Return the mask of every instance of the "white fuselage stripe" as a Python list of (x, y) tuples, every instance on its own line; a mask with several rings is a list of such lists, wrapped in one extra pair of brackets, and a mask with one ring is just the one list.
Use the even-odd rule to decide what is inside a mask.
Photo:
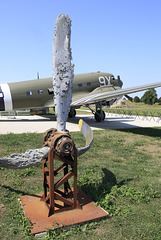
[(4, 95), (4, 101), (5, 107), (5, 111), (12, 111), (13, 109), (12, 99), (10, 89), (8, 84), (1, 84), (0, 87), (1, 85), (1, 89)]

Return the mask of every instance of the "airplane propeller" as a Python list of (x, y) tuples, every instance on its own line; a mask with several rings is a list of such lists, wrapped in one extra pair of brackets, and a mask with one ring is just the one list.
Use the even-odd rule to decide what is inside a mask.
[[(71, 57), (70, 39), (71, 31), (70, 29), (71, 25), (71, 21), (67, 15), (62, 14), (57, 17), (55, 25), (55, 29), (53, 43), (53, 81), (54, 97), (55, 107), (57, 119), (57, 129), (58, 133), (63, 133), (66, 137), (66, 122), (68, 114), (70, 110), (72, 82), (74, 77), (74, 67), (71, 63), (72, 55)], [(39, 149), (32, 149), (28, 150), (24, 153), (20, 154), (15, 153), (5, 157), (0, 157), (0, 166), (8, 168), (27, 168), (32, 166), (36, 164), (46, 158), (50, 149), (49, 145), (45, 146)], [(93, 133), (91, 129), (88, 124), (86, 124), (83, 120), (79, 120), (79, 128), (86, 140), (86, 146), (81, 148), (77, 148), (77, 156), (84, 154), (91, 146), (93, 142)], [(64, 140), (64, 144), (60, 141), (61, 149), (65, 150), (69, 150), (70, 143)], [(71, 155), (75, 153), (71, 152)]]
[(120, 75), (117, 75), (117, 78), (120, 82), (121, 78), (120, 80)]
[(133, 98), (126, 94), (127, 95), (123, 95), (130, 101), (133, 102)]

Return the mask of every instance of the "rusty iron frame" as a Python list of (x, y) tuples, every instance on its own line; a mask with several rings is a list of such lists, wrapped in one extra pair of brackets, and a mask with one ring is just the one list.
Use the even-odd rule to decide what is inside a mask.
[[(43, 159), (43, 185), (44, 191), (40, 201), (44, 201), (49, 209), (49, 211), (48, 216), (52, 216), (51, 215), (59, 212), (66, 211), (78, 208), (80, 208), (79, 201), (78, 203), (77, 196), (77, 151), (75, 145), (74, 148), (74, 158), (70, 155), (66, 156), (62, 156), (58, 155), (54, 148), (53, 144), (50, 148), (47, 158)], [(64, 176), (62, 177), (56, 183), (54, 177), (60, 173), (60, 172), (64, 171)], [(62, 162), (61, 166), (54, 170), (54, 164), (56, 160)], [(71, 190), (70, 185), (68, 180), (72, 177), (74, 178), (74, 183), (73, 190)], [(72, 168), (69, 172), (68, 170), (69, 166)], [(47, 163), (47, 161), (49, 166), (48, 168)], [(64, 188), (61, 187), (64, 186)]]

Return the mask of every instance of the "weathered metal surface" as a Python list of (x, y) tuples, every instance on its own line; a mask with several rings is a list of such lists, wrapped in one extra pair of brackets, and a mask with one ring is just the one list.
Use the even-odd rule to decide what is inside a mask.
[(50, 129), (44, 133), (43, 140), (44, 146), (46, 146), (50, 147), (54, 146), (55, 151), (60, 155), (67, 155), (72, 153), (74, 149), (74, 143), (71, 137), (68, 132), (57, 132), (57, 130), (55, 129)]
[[(29, 218), (32, 224), (31, 228), (31, 232), (32, 234), (36, 234), (47, 231), (45, 230), (47, 229), (60, 228), (63, 226), (62, 225), (67, 227), (70, 226), (91, 221), (97, 220), (106, 217), (108, 217), (108, 213), (98, 206), (96, 207), (94, 202), (89, 199), (89, 198), (82, 190), (78, 189), (77, 191), (78, 201), (81, 207), (81, 209), (75, 209), (70, 211), (62, 212), (54, 214), (49, 217), (48, 216), (48, 211), (49, 211), (46, 205), (43, 201), (40, 201), (41, 195), (43, 194), (39, 194), (32, 196), (28, 195), (20, 197), (22, 206), (26, 217)], [(58, 200), (55, 202), (59, 205), (62, 203)]]
[(0, 166), (2, 167), (9, 168), (13, 168), (18, 169), (27, 168), (31, 167), (36, 164), (43, 160), (48, 154), (48, 152), (50, 148), (46, 146), (47, 147), (45, 147), (38, 149), (32, 149), (28, 150), (24, 153), (14, 153), (9, 156), (4, 157), (0, 157)]
[[(73, 147), (72, 149), (73, 144), (72, 140), (67, 132), (65, 133), (60, 133), (55, 129), (50, 129), (44, 133), (44, 138), (43, 136), (44, 142), (48, 140), (50, 141), (49, 143), (48, 141), (49, 147), (53, 140), (54, 142), (56, 137), (61, 139), (60, 140), (57, 146), (55, 145), (57, 152), (63, 152), (63, 149), (68, 152), (67, 149), (69, 149), (73, 156), (73, 151), (72, 153)], [(88, 124), (81, 119), (79, 121), (79, 128), (83, 135), (86, 140), (86, 144), (85, 147), (77, 148), (77, 157), (82, 155), (83, 154), (88, 150), (89, 150), (93, 143), (94, 138), (92, 129), (91, 128)], [(62, 147), (65, 146), (67, 147), (65, 149)], [(60, 138), (63, 137), (64, 135), (64, 139), (62, 138)]]
[(55, 29), (53, 41), (53, 83), (54, 95), (55, 111), (57, 119), (57, 128), (58, 132), (66, 132), (66, 123), (69, 111), (70, 111), (70, 105), (72, 101), (72, 91), (74, 75), (74, 66), (75, 65), (71, 64), (72, 57), (70, 45), (71, 31), (71, 21), (69, 17), (66, 15), (62, 14), (57, 17), (55, 24)]
[[(54, 128), (54, 130), (49, 129), (45, 134), (44, 140), (47, 140), (43, 145), (50, 147), (48, 155), (43, 161), (43, 182), (44, 192), (41, 198), (41, 200), (45, 202), (49, 210), (48, 217), (58, 212), (67, 211), (72, 210), (79, 207), (77, 199), (77, 151), (74, 143), (68, 133), (57, 132)], [(55, 183), (55, 176), (62, 172), (64, 169), (64, 176), (61, 175), (60, 179)], [(73, 178), (74, 182), (74, 187), (72, 192), (68, 179)], [(55, 170), (55, 160), (64, 163)], [(58, 200), (62, 203), (58, 205), (56, 202)], [(72, 170), (68, 171), (68, 166), (70, 166)], [(74, 157), (70, 154), (73, 152)]]

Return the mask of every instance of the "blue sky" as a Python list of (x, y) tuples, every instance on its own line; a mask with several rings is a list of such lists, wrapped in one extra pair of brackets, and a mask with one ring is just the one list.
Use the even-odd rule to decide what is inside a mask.
[[(1, 33), (0, 42), (0, 83), (28, 80), (35, 79), (38, 71), (41, 78), (52, 76), (52, 43), (54, 30), (55, 20), (58, 15), (62, 13), (67, 14), (72, 21), (72, 40), (71, 42), (73, 61), (75, 65), (75, 74), (99, 71), (112, 73), (116, 76), (119, 74), (124, 83), (124, 88), (154, 82), (161, 81), (161, 0), (101, 0), (97, 1), (87, 0), (86, 1), (64, 0), (0, 0), (0, 29)], [(161, 87), (157, 92), (159, 98), (161, 95)], [(142, 96), (142, 93), (134, 95)]]

